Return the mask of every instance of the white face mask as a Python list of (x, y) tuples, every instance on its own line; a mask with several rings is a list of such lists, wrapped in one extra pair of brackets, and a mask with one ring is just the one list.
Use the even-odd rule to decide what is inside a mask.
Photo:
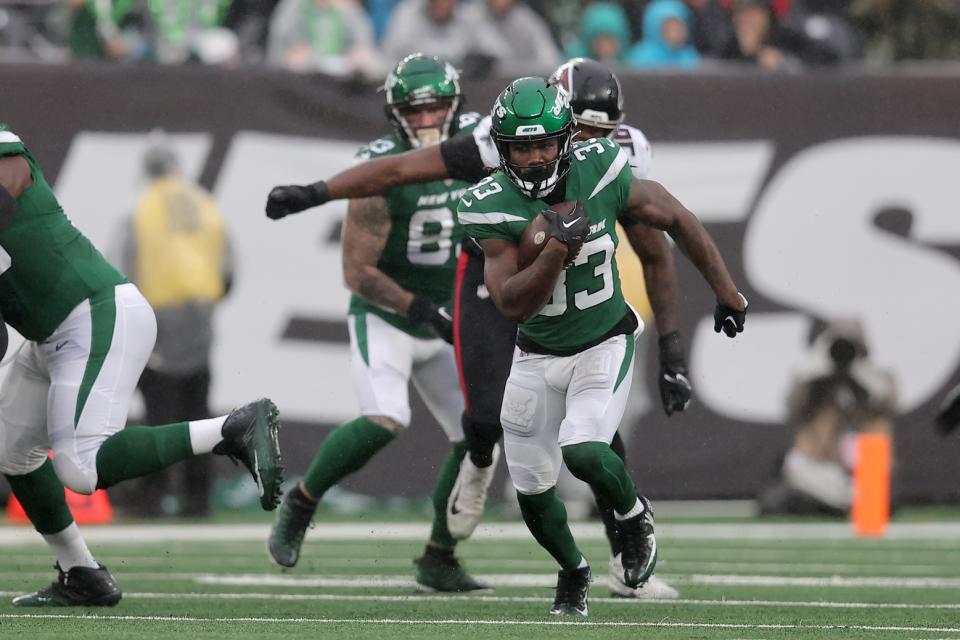
[[(519, 188), (522, 193), (528, 197), (542, 198), (551, 193), (556, 186), (560, 177), (558, 174), (559, 162), (554, 162), (553, 170), (550, 176), (544, 180), (538, 182), (523, 180), (515, 171), (510, 170), (508, 175), (511, 177), (515, 185)], [(536, 189), (539, 185), (540, 189)]]
[(451, 125), (456, 112), (457, 104), (455, 100), (449, 107), (443, 120), (438, 126), (428, 127), (424, 127), (414, 130), (410, 125), (407, 119), (401, 115), (397, 109), (393, 109), (396, 118), (399, 122), (410, 144), (414, 148), (422, 148), (437, 144), (445, 140), (449, 131), (451, 130)]

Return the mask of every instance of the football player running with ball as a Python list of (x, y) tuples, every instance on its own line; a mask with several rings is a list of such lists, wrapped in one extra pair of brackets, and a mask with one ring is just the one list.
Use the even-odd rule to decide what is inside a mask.
[[(499, 96), (492, 111), (492, 135), (500, 157), (500, 170), (471, 188), (460, 200), (458, 216), (467, 233), (481, 245), (485, 258), (485, 283), (500, 313), (519, 322), (519, 333), (501, 410), (505, 456), (525, 521), (532, 534), (560, 565), (553, 615), (588, 615), (587, 596), (592, 571), (567, 526), (565, 508), (554, 489), (562, 463), (613, 507), (620, 535), (623, 582), (634, 589), (648, 579), (654, 570), (657, 555), (651, 504), (638, 493), (622, 461), (609, 446), (625, 408), (633, 370), (634, 336), (641, 324), (622, 296), (614, 253), (618, 242), (616, 221), (623, 222), (627, 235), (640, 224), (667, 231), (716, 294), (715, 329), (733, 337), (743, 329), (746, 306), (715, 245), (699, 221), (658, 183), (633, 178), (626, 153), (608, 137), (573, 144), (573, 118), (565, 90), (540, 78), (525, 78), (515, 81)], [(527, 225), (542, 212), (550, 224), (542, 251), (527, 268), (518, 269), (518, 245)], [(570, 215), (557, 214), (550, 206), (577, 201)]]
[[(411, 380), (451, 442), (452, 450), (442, 466), (433, 495), (435, 510), (433, 528), (423, 556), (416, 560), (416, 580), (421, 586), (438, 591), (463, 592), (488, 588), (467, 574), (453, 554), (457, 541), (448, 530), (445, 516), (448, 498), (467, 449), (461, 424), (463, 406), (452, 342), (452, 320), (440, 307), (450, 299), (462, 230), (455, 220), (456, 202), (470, 183), (442, 181), (396, 187), (372, 197), (350, 200), (342, 239), (344, 276), (352, 294), (349, 311), (353, 380), (362, 415), (329, 433), (300, 483), (287, 493), (277, 513), (268, 544), (271, 557), (280, 566), (291, 567), (297, 564), (304, 534), (325, 491), (362, 467), (411, 423), (408, 385)], [(357, 160), (395, 155), (407, 150), (434, 145), (454, 135), (466, 135), (481, 117), (461, 111), (462, 98), (456, 69), (437, 58), (415, 53), (401, 61), (386, 80), (386, 113), (396, 132), (369, 144), (358, 152)]]
[[(463, 243), (454, 288), (453, 335), (465, 401), (463, 429), (469, 447), (448, 502), (446, 521), (451, 534), (458, 539), (467, 539), (479, 523), (499, 452), (498, 442), (501, 436), (500, 412), (505, 384), (510, 370), (517, 329), (516, 322), (502, 316), (490, 298), (483, 280), (484, 262), (481, 247), (468, 237)], [(470, 134), (452, 137), (439, 144), (398, 154), (380, 156), (312, 185), (280, 185), (271, 191), (267, 204), (267, 215), (275, 219), (339, 198), (376, 195), (399, 185), (450, 178), (477, 183), (499, 167), (500, 158), (491, 135), (491, 117), (486, 115)], [(627, 239), (642, 262), (644, 279), (660, 338), (660, 373), (658, 380), (663, 407), (668, 415), (685, 409), (692, 394), (683, 349), (677, 328), (678, 285), (671, 249), (662, 231), (643, 225), (634, 225)], [(551, 77), (568, 91), (578, 140), (610, 137), (623, 147), (635, 177), (645, 178), (653, 161), (649, 142), (640, 130), (622, 123), (624, 115), (621, 88), (617, 77), (599, 62), (577, 57), (561, 65)], [(654, 576), (636, 589), (624, 585), (620, 556), (620, 538), (612, 508), (598, 496), (598, 505), (611, 549), (608, 584), (612, 593), (626, 597), (647, 598), (677, 597), (677, 591)], [(618, 433), (610, 445), (622, 459), (626, 454)]]
[[(278, 411), (271, 401), (262, 398), (225, 416), (153, 427), (125, 427), (131, 397), (154, 346), (157, 328), (154, 312), (137, 287), (127, 281), (68, 220), (35, 159), (17, 135), (0, 124), (0, 313), (26, 339), (0, 389), (0, 469), (36, 530), (42, 535), (57, 561), (58, 580), (35, 593), (14, 598), (14, 606), (107, 606), (117, 604), (123, 593), (107, 569), (93, 558), (65, 502), (64, 486), (84, 496), (127, 479), (146, 475), (193, 456), (210, 452), (226, 455), (244, 464), (259, 485), (261, 507), (272, 511), (279, 496), (282, 470), (278, 440)], [(197, 295), (219, 296), (219, 278), (205, 277), (205, 268), (198, 267), (192, 284)], [(220, 265), (209, 265), (209, 271), (219, 270)]]

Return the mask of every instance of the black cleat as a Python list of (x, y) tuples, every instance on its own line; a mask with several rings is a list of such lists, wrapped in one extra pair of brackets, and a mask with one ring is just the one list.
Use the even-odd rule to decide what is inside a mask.
[(458, 593), (489, 590), (493, 589), (490, 585), (477, 580), (468, 574), (453, 553), (453, 549), (439, 549), (435, 547), (429, 547), (422, 556), (414, 560), (415, 568), (415, 577), (420, 589), (427, 591), (450, 592)]
[(270, 533), (268, 541), (268, 552), (274, 562), (281, 567), (290, 568), (297, 564), (306, 530), (310, 525), (318, 503), (310, 499), (304, 494), (298, 484), (288, 491), (278, 509)]
[(585, 617), (589, 616), (588, 605), (588, 592), (592, 579), (591, 568), (587, 567), (559, 571), (554, 603), (550, 610), (550, 615), (567, 616), (578, 616)]
[(279, 411), (273, 402), (265, 398), (253, 402), (236, 409), (229, 414), (222, 428), (223, 440), (213, 448), (213, 453), (227, 456), (236, 463), (240, 462), (249, 470), (258, 486), (262, 508), (268, 511), (273, 510), (279, 502), (283, 470), (278, 438), (279, 422)]
[(637, 588), (650, 578), (654, 571), (657, 559), (657, 549), (654, 531), (654, 516), (652, 506), (646, 498), (637, 496), (644, 506), (644, 511), (640, 514), (629, 519), (616, 521), (622, 544), (621, 560), (624, 572), (623, 582), (630, 588)]
[(102, 564), (95, 568), (76, 566), (64, 573), (57, 563), (58, 579), (47, 587), (34, 593), (18, 596), (12, 600), (12, 605), (21, 607), (114, 606), (121, 600), (122, 591), (107, 569)]

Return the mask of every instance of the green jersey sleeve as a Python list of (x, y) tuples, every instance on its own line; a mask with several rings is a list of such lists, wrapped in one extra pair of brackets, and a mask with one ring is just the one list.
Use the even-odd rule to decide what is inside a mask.
[(26, 153), (26, 149), (22, 141), (14, 132), (10, 130), (6, 124), (0, 123), (0, 156), (6, 156), (21, 155)]
[[(608, 138), (592, 139), (575, 144), (571, 151), (572, 173), (577, 178), (569, 181), (573, 189), (568, 189), (568, 197), (586, 202), (600, 198), (609, 206), (615, 206), (618, 210), (625, 209), (633, 179), (633, 175), (628, 156), (621, 146)], [(570, 194), (574, 189), (577, 194)]]
[(477, 240), (494, 238), (507, 240), (517, 245), (526, 226), (546, 205), (543, 201), (529, 199), (519, 192), (502, 172), (497, 172), (470, 188), (458, 203), (458, 219), (466, 234)]
[(354, 164), (358, 164), (374, 158), (400, 153), (406, 150), (406, 149), (395, 136), (391, 134), (373, 141), (359, 148), (355, 154), (353, 160)]

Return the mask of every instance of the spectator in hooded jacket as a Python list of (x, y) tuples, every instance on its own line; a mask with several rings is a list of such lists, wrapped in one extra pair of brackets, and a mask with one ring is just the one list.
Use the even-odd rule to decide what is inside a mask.
[(691, 41), (691, 14), (689, 8), (680, 0), (655, 0), (646, 7), (643, 22), (643, 39), (630, 50), (627, 59), (628, 65), (639, 68), (679, 68), (688, 69), (698, 66), (700, 62), (700, 56)]
[(626, 14), (620, 5), (610, 2), (597, 2), (587, 7), (582, 16), (579, 39), (565, 51), (565, 58), (588, 57), (608, 65), (624, 64), (631, 43), (629, 23)]

